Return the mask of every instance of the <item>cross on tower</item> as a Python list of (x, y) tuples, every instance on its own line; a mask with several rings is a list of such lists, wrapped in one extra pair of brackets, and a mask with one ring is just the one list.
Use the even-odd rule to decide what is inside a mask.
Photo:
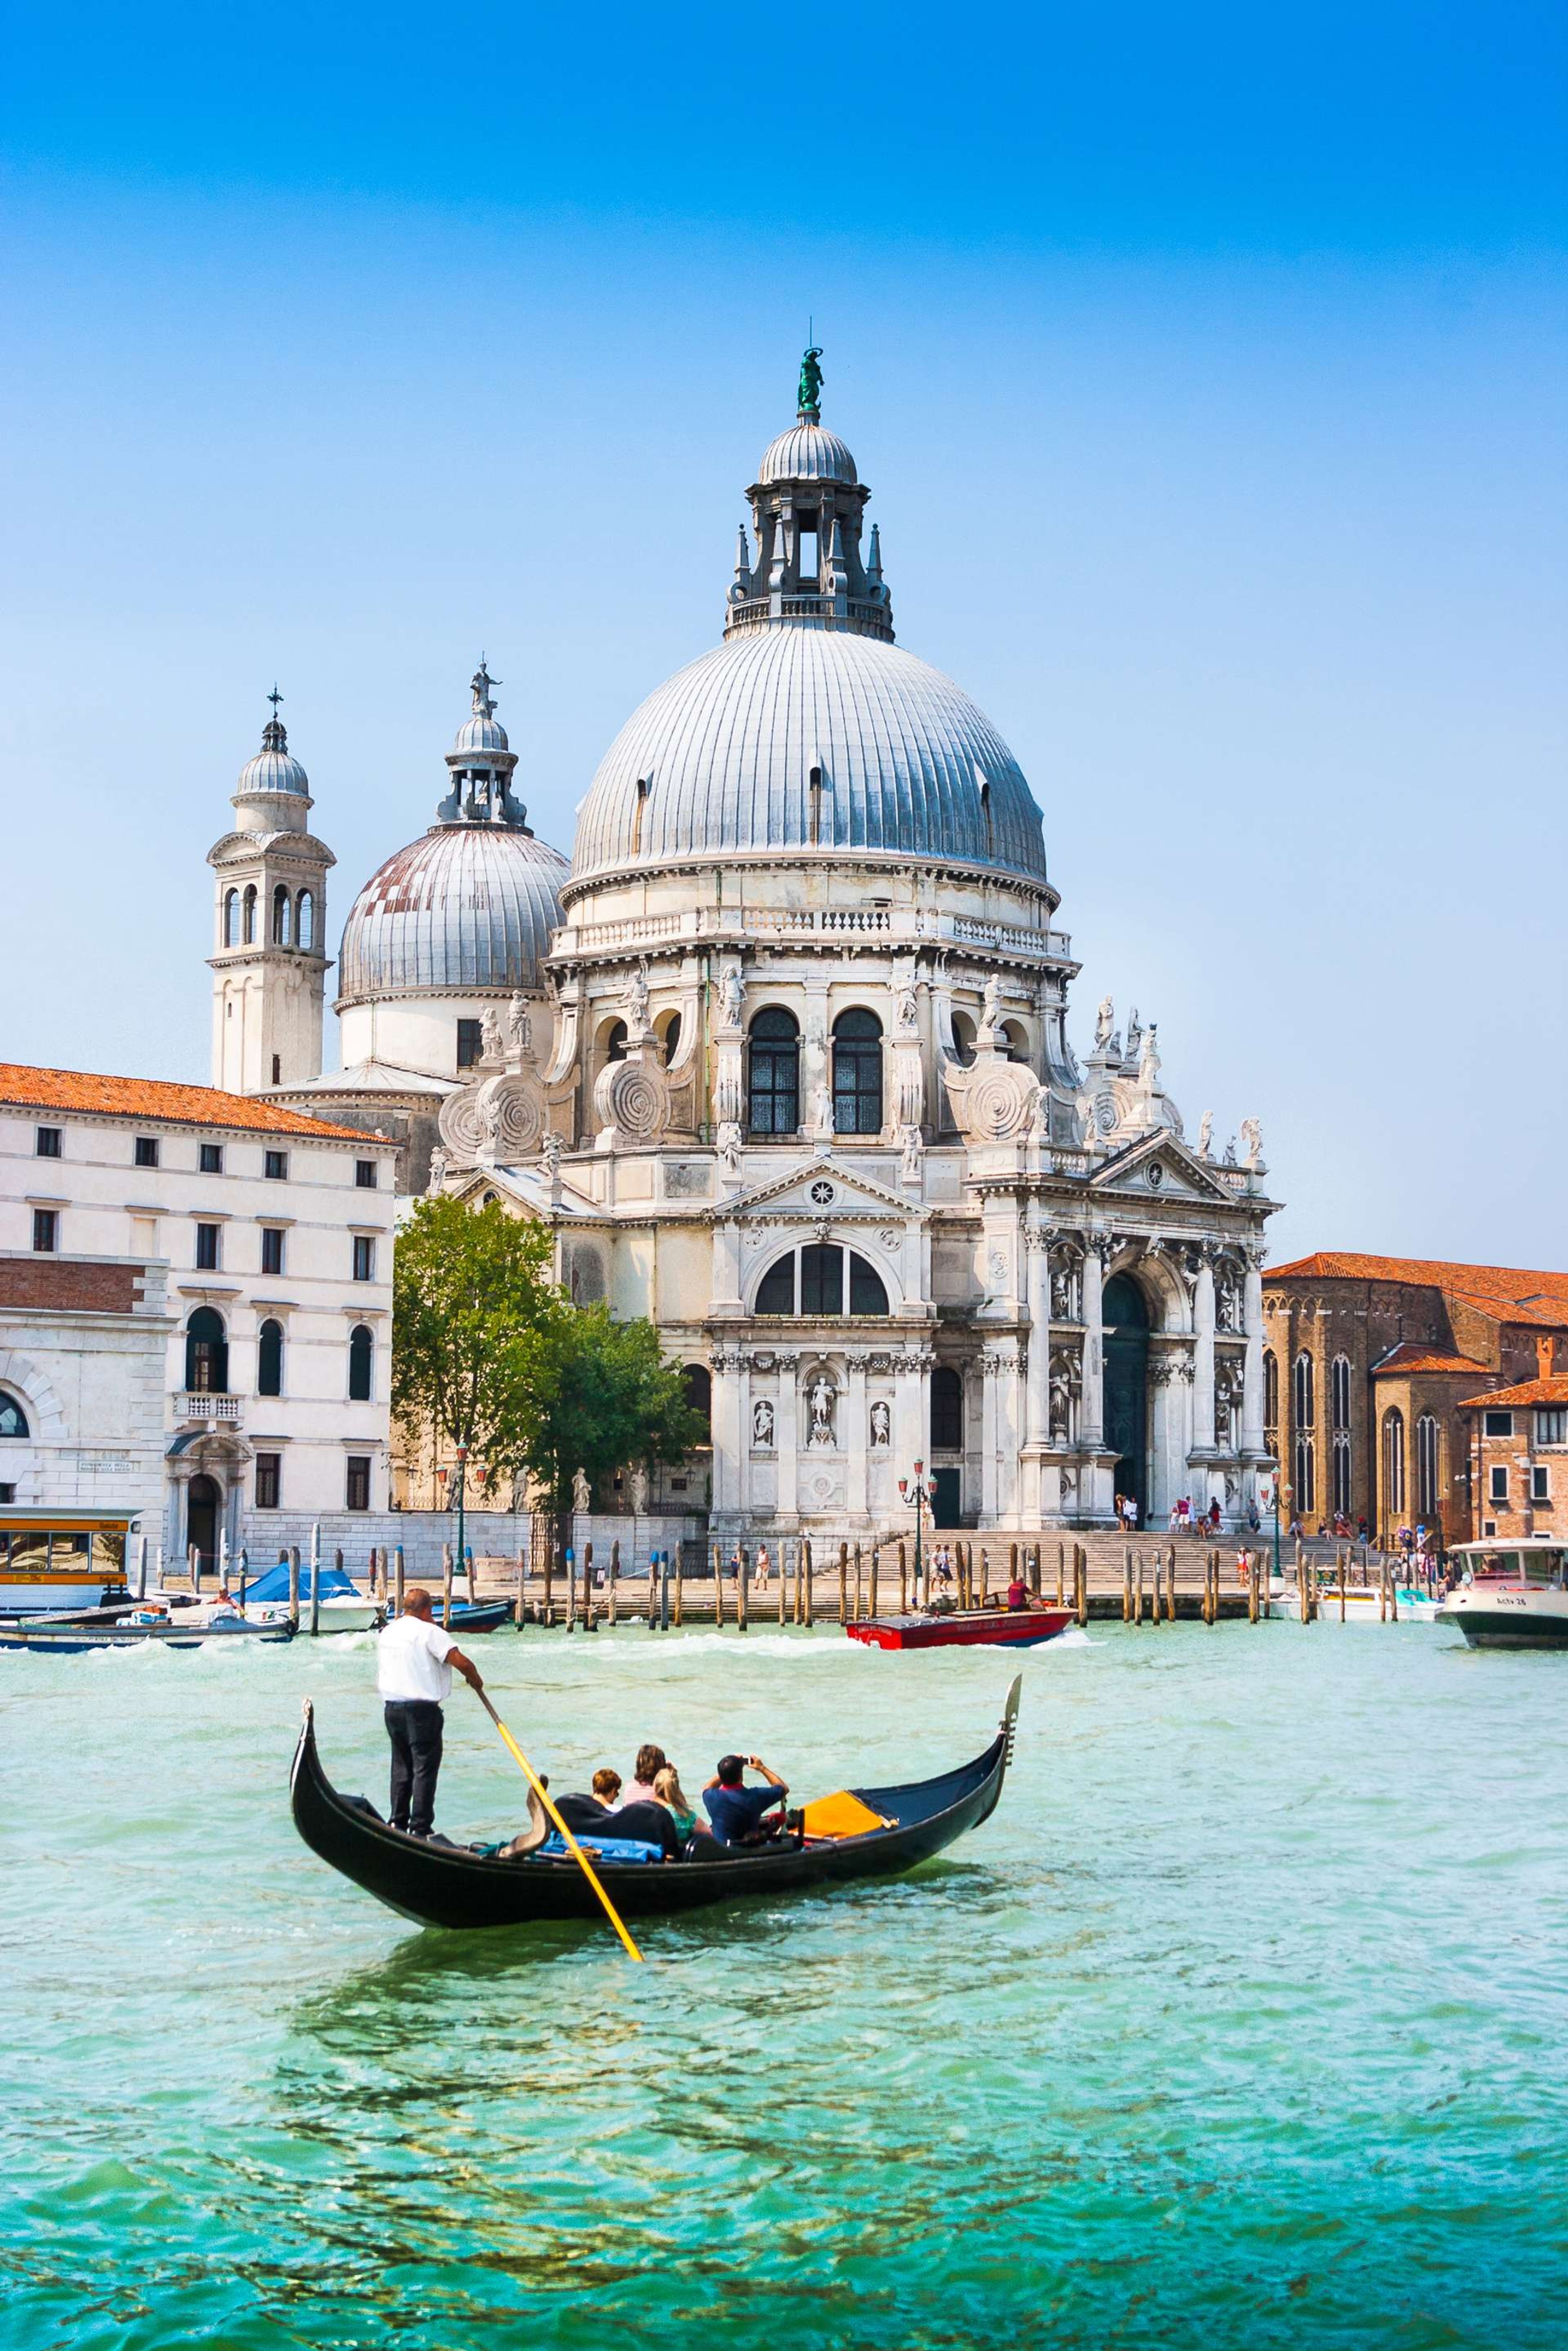
[(272, 705), (274, 720), (277, 719), (277, 706), (283, 698), (275, 682), (275, 685), (267, 698)]

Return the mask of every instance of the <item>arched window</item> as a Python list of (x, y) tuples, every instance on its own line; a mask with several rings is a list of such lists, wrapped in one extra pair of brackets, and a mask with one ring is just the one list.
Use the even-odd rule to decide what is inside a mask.
[(1298, 1431), (1295, 1440), (1293, 1460), (1293, 1501), (1296, 1513), (1304, 1517), (1316, 1510), (1315, 1486), (1315, 1460), (1313, 1441), (1311, 1435)]
[(1353, 1460), (1351, 1437), (1346, 1431), (1336, 1431), (1333, 1440), (1333, 1509), (1336, 1514), (1349, 1517), (1353, 1508)]
[(225, 894), (224, 904), (222, 937), (224, 947), (234, 947), (239, 941), (240, 902), (238, 891), (231, 888)]
[(769, 1007), (758, 1012), (751, 1023), (748, 1038), (748, 1126), (753, 1135), (794, 1134), (799, 1125), (799, 1084), (800, 1042), (798, 1025), (793, 1016), (782, 1007)]
[(882, 1028), (874, 1013), (857, 1008), (844, 1010), (834, 1022), (832, 1053), (833, 1116), (835, 1133), (865, 1134), (880, 1133), (883, 1123), (883, 1061)]
[(277, 1397), (283, 1394), (283, 1327), (276, 1319), (268, 1319), (261, 1324), (258, 1340), (257, 1372), (257, 1394), (263, 1396)]
[(956, 1011), (952, 1015), (952, 1027), (956, 1056), (961, 1066), (969, 1067), (974, 1061), (976, 1031), (974, 1022), (965, 1014)]
[(215, 1309), (203, 1306), (193, 1310), (186, 1323), (185, 1388), (188, 1393), (228, 1393), (228, 1366), (226, 1336), (222, 1318)]
[(1436, 1518), (1439, 1509), (1438, 1464), (1438, 1426), (1437, 1418), (1431, 1414), (1424, 1414), (1417, 1418), (1415, 1426), (1416, 1481), (1416, 1506), (1418, 1516), (1425, 1520)]
[(940, 1364), (932, 1372), (930, 1389), (930, 1442), (932, 1452), (962, 1450), (964, 1442), (964, 1392), (961, 1374), (953, 1366)]
[(273, 944), (286, 946), (291, 943), (292, 926), (292, 904), (288, 891), (284, 884), (278, 883), (274, 890), (271, 935)]
[(628, 1037), (627, 1023), (618, 1019), (612, 1023), (605, 1034), (604, 1044), (604, 1060), (607, 1064), (624, 1061), (627, 1055)]
[(758, 1315), (792, 1315), (839, 1318), (847, 1311), (850, 1316), (886, 1316), (890, 1311), (886, 1288), (874, 1269), (860, 1253), (836, 1242), (809, 1245), (780, 1259), (768, 1269), (758, 1290), (754, 1311)]
[(300, 892), (298, 900), (296, 927), (296, 943), (302, 949), (313, 949), (315, 943), (314, 936), (315, 918), (313, 894), (308, 890)]
[(1310, 1352), (1302, 1351), (1296, 1357), (1293, 1371), (1293, 1419), (1297, 1430), (1310, 1430), (1315, 1426), (1313, 1361)]
[(21, 1403), (9, 1393), (0, 1391), (0, 1439), (26, 1440), (30, 1435), (29, 1426)]
[(245, 889), (242, 904), (242, 943), (254, 945), (256, 936), (256, 890), (253, 883)]
[(1015, 1019), (1009, 1019), (1001, 1024), (1000, 1040), (1009, 1060), (1020, 1064), (1028, 1064), (1030, 1059), (1030, 1046), (1027, 1033), (1022, 1023)]
[(663, 1059), (666, 1068), (673, 1062), (678, 1049), (681, 1032), (681, 1017), (678, 1011), (670, 1015), (663, 1033), (662, 1047)]
[(699, 1364), (687, 1364), (683, 1371), (683, 1385), (685, 1401), (689, 1409), (700, 1416), (706, 1429), (711, 1429), (711, 1374), (706, 1366)]
[(1385, 1414), (1383, 1427), (1384, 1509), (1386, 1519), (1395, 1520), (1404, 1511), (1406, 1505), (1405, 1428), (1402, 1412), (1396, 1408)]
[(367, 1402), (371, 1400), (373, 1370), (373, 1334), (369, 1326), (359, 1324), (351, 1330), (349, 1345), (349, 1398), (352, 1401)]
[(1272, 1350), (1265, 1350), (1263, 1356), (1263, 1415), (1266, 1443), (1269, 1452), (1278, 1458), (1278, 1437), (1280, 1390), (1278, 1360)]
[(1331, 1364), (1331, 1426), (1334, 1431), (1348, 1431), (1351, 1426), (1351, 1365), (1348, 1358), (1342, 1353), (1334, 1357)]

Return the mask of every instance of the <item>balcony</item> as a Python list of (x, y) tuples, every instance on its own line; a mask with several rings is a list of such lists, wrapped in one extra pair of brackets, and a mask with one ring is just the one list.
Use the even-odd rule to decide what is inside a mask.
[(241, 1418), (242, 1403), (240, 1397), (221, 1394), (185, 1391), (175, 1393), (174, 1399), (176, 1419), (194, 1424), (235, 1423)]
[(627, 950), (680, 949), (699, 945), (738, 946), (758, 937), (805, 944), (852, 935), (873, 936), (893, 946), (917, 947), (924, 943), (988, 948), (1017, 959), (1071, 965), (1069, 935), (1060, 930), (1029, 928), (985, 917), (955, 915), (932, 909), (865, 907), (804, 909), (698, 905), (680, 912), (625, 917), (598, 924), (566, 924), (555, 933), (552, 955), (556, 961)]

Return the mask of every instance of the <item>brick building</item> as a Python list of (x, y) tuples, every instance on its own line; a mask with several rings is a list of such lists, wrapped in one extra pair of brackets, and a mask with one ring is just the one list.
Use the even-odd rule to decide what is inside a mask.
[[(1471, 1421), (1484, 1390), (1553, 1381), (1568, 1374), (1568, 1274), (1324, 1251), (1269, 1270), (1263, 1275), (1265, 1436), (1269, 1450), (1280, 1463), (1284, 1507), (1311, 1531), (1332, 1526), (1336, 1514), (1384, 1539), (1401, 1524), (1426, 1522), (1448, 1544), (1482, 1532), (1481, 1462)], [(1510, 1464), (1521, 1442), (1510, 1438)]]
[(1471, 1489), (1476, 1498), (1476, 1537), (1552, 1536), (1568, 1540), (1568, 1377), (1558, 1374), (1479, 1393), (1464, 1400), (1459, 1408), (1469, 1426)]

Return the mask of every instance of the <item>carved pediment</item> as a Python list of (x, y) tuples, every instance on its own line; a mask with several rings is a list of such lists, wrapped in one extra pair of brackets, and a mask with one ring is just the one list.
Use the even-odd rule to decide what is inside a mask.
[(1168, 1130), (1159, 1130), (1125, 1146), (1099, 1165), (1089, 1179), (1088, 1188), (1094, 1191), (1234, 1204), (1234, 1196), (1210, 1167)]
[(845, 1169), (822, 1154), (805, 1165), (729, 1199), (715, 1215), (746, 1217), (765, 1214), (768, 1217), (818, 1221), (829, 1217), (836, 1220), (860, 1216), (883, 1219), (893, 1211), (903, 1221), (911, 1212), (908, 1200), (874, 1179)]

